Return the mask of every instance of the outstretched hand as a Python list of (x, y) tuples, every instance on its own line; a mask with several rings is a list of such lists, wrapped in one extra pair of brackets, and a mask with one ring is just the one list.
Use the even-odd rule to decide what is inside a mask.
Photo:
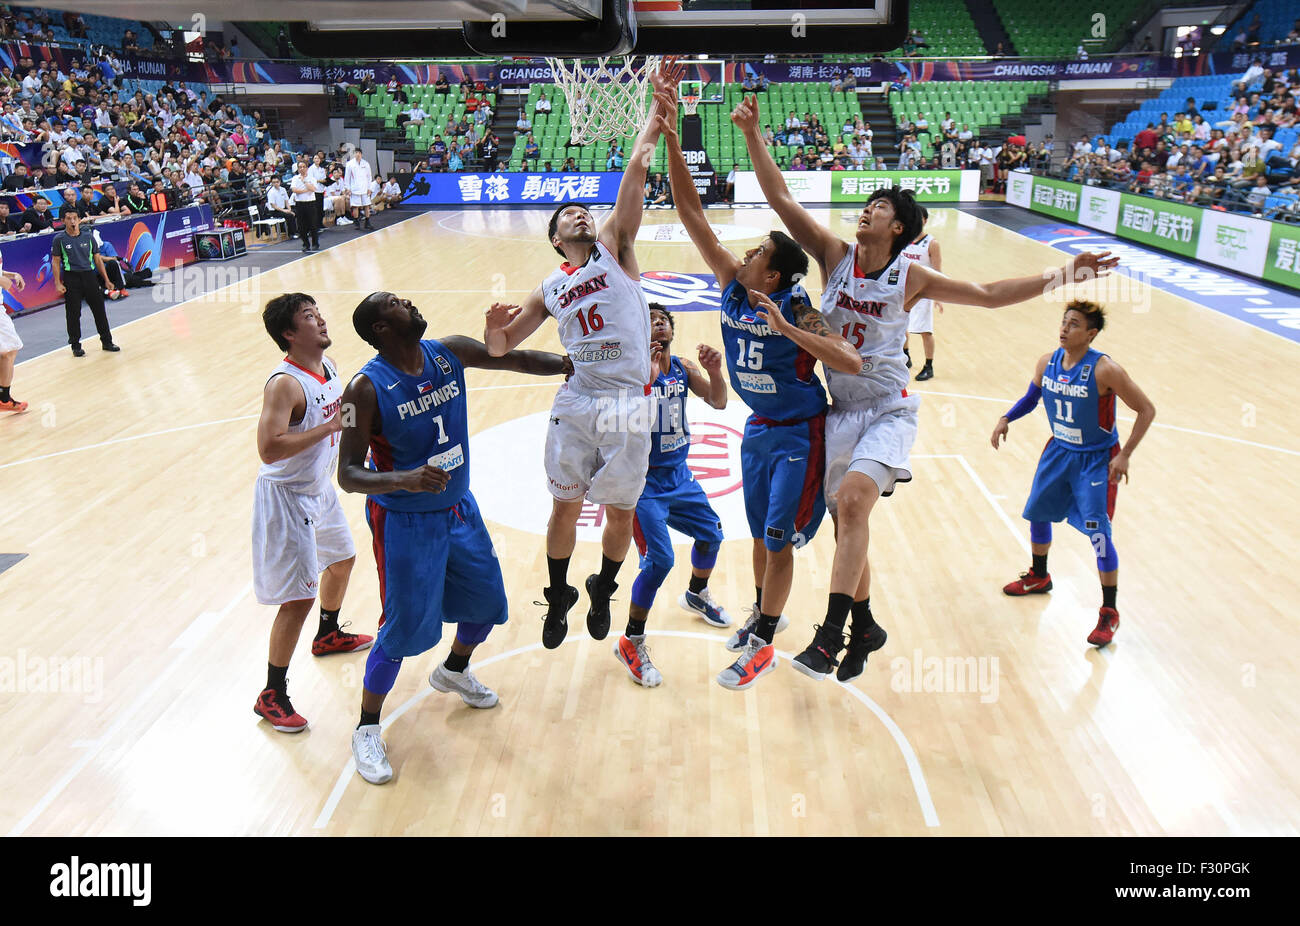
[(657, 94), (671, 87), (675, 92), (677, 86), (685, 75), (685, 66), (679, 62), (678, 56), (670, 55), (663, 58), (660, 62), (658, 68), (651, 72), (650, 79), (653, 90)]
[(721, 352), (709, 345), (702, 343), (698, 345), (698, 359), (702, 368), (711, 374), (720, 374), (722, 366), (723, 358)]
[(1087, 252), (1078, 254), (1068, 265), (1069, 280), (1074, 283), (1081, 283), (1099, 277), (1107, 275), (1119, 262), (1119, 256), (1110, 257), (1111, 251)]
[(519, 306), (510, 304), (495, 303), (485, 312), (485, 331), (492, 331), (504, 330), (518, 315), (523, 309)]
[(657, 91), (654, 95), (654, 100), (658, 107), (657, 123), (660, 132), (668, 142), (677, 142), (678, 138), (677, 105), (678, 100), (676, 87), (661, 91)]
[(732, 111), (731, 120), (742, 132), (757, 131), (759, 122), (759, 109), (756, 96), (752, 95), (742, 98), (742, 102)]

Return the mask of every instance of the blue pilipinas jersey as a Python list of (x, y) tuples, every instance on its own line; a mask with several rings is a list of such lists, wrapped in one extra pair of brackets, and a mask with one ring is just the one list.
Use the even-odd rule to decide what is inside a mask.
[(410, 470), (427, 464), (444, 469), (451, 479), (442, 493), (400, 491), (371, 496), (378, 504), (390, 510), (411, 512), (444, 510), (457, 504), (469, 489), (469, 450), (464, 370), (457, 357), (436, 340), (421, 341), (425, 362), (424, 370), (417, 376), (407, 375), (377, 355), (360, 370), (372, 383), (378, 403), (379, 433), (371, 436), (370, 444), (372, 468), (379, 472)]
[(1096, 379), (1098, 361), (1106, 355), (1091, 348), (1073, 368), (1065, 368), (1065, 349), (1059, 347), (1051, 356), (1045, 368), (1041, 383), (1044, 405), (1054, 440), (1068, 449), (1084, 451), (1104, 450), (1119, 442), (1115, 425), (1115, 393), (1101, 396)]
[(652, 392), (655, 416), (652, 431), (652, 440), (649, 467), (676, 467), (685, 462), (688, 456), (690, 440), (685, 407), (689, 381), (687, 372), (677, 356), (671, 356), (668, 373), (661, 371), (652, 384)]
[[(775, 421), (807, 419), (826, 409), (826, 394), (815, 372), (815, 358), (788, 338), (775, 333), (759, 319), (749, 301), (746, 289), (733, 279), (723, 291), (720, 316), (728, 371), (732, 388), (755, 414)], [(794, 325), (793, 302), (810, 302), (803, 287), (796, 285), (770, 295), (784, 317)]]

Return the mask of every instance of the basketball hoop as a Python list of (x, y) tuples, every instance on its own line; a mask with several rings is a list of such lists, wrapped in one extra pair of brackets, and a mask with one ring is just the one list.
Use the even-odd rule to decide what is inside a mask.
[(571, 129), (570, 141), (577, 146), (602, 141), (613, 141), (624, 136), (637, 134), (648, 118), (651, 95), (648, 91), (650, 75), (658, 68), (659, 56), (649, 56), (642, 58), (602, 57), (586, 64), (580, 59), (546, 58), (556, 82), (564, 93), (568, 107)]
[(682, 102), (685, 115), (695, 115), (700, 97), (693, 95), (682, 96)]

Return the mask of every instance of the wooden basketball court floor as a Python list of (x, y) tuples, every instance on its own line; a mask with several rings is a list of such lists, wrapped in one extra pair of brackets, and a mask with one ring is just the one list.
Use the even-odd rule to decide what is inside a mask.
[[(712, 677), (732, 660), (716, 632), (675, 607), (689, 567), (685, 545), (650, 617), (651, 647), (667, 683), (650, 691), (633, 685), (604, 643), (586, 640), (580, 602), (568, 642), (556, 652), (540, 649), (540, 591), (545, 579), (542, 444), (519, 420), (546, 412), (557, 382), (502, 373), (470, 371), (470, 431), (497, 436), (476, 449), (474, 491), (494, 511), (542, 511), (541, 523), (488, 521), (506, 572), (512, 619), (478, 650), (477, 674), (502, 697), (498, 709), (478, 712), (428, 689), (425, 676), (447, 648), (406, 662), (384, 714), (395, 781), (373, 788), (349, 768), (365, 655), (311, 659), (305, 632), (289, 672), (294, 703), (312, 725), (297, 737), (274, 733), (250, 711), (263, 681), (271, 610), (251, 596), (250, 521), (261, 384), (280, 356), (260, 325), (261, 302), (287, 289), (316, 294), (327, 315), (339, 368), (350, 376), (372, 353), (351, 330), (351, 308), (372, 289), (408, 294), (430, 320), (429, 335), (481, 334), (481, 310), (496, 298), (521, 299), (558, 261), (543, 237), (548, 211), (430, 212), (267, 273), (239, 292), (217, 292), (121, 328), (121, 355), (54, 353), (20, 363), (17, 382), (32, 411), (0, 420), (0, 552), (29, 554), (0, 576), (0, 831), (15, 834), (1294, 834), (1300, 826), (1299, 572), (1295, 344), (1156, 290), (1146, 312), (1117, 307), (1099, 341), (1153, 398), (1159, 414), (1120, 491), (1116, 525), (1122, 626), (1112, 647), (1098, 652), (1085, 642), (1101, 601), (1088, 541), (1059, 524), (1051, 561), (1055, 592), (1023, 601), (1004, 598), (999, 588), (1028, 566), (1027, 529), (1019, 514), (1046, 431), (1040, 412), (1012, 426), (1010, 444), (995, 453), (987, 440), (997, 417), (1024, 388), (1038, 355), (1054, 347), (1060, 306), (1043, 300), (998, 311), (952, 306), (938, 318), (937, 377), (925, 385), (913, 482), (879, 505), (872, 527), (873, 610), (891, 637), (854, 685), (811, 681), (784, 665), (745, 695), (720, 689)], [(986, 280), (1061, 264), (1061, 253), (957, 210), (935, 209), (931, 222), (950, 274)], [(833, 549), (829, 520), (798, 561), (781, 652), (798, 653), (823, 613)], [(359, 551), (343, 613), (357, 631), (375, 631), (378, 583), (360, 496), (343, 496)], [(712, 588), (738, 618), (752, 594), (749, 540), (740, 529), (723, 547)], [(642, 270), (705, 270), (688, 243), (639, 243)], [(749, 248), (775, 220), (765, 209), (710, 213)], [(721, 339), (712, 313), (678, 314), (676, 351)], [(580, 542), (572, 572), (580, 579), (598, 564), (598, 545)], [(624, 565), (613, 633), (621, 627), (636, 558)], [(821, 215), (849, 239), (851, 217), (829, 209)], [(529, 346), (558, 350), (552, 325)], [(646, 226), (675, 223), (673, 212), (649, 212)]]

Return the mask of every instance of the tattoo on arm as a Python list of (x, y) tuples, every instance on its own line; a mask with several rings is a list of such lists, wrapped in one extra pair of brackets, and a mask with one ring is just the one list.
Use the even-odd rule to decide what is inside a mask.
[(830, 336), (832, 332), (821, 313), (807, 302), (794, 303), (793, 310), (796, 324), (800, 329), (819, 336)]

